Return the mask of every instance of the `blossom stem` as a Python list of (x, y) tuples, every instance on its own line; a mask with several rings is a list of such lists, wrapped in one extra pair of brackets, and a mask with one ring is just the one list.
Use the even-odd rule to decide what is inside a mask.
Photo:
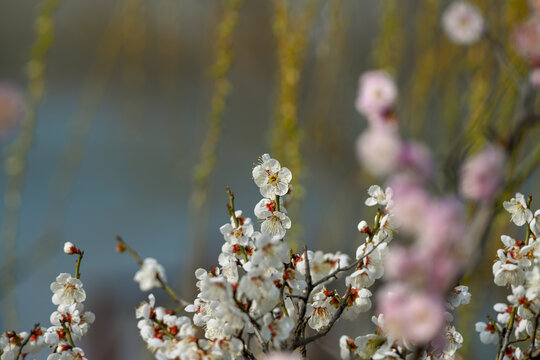
[(76, 279), (80, 279), (80, 266), (82, 259), (84, 255), (84, 251), (80, 251), (76, 262), (75, 275), (75, 277)]
[(234, 200), (235, 199), (234, 195), (231, 191), (229, 186), (227, 186), (227, 193), (229, 197), (229, 202), (230, 202), (227, 207), (230, 215), (233, 219), (235, 224), (235, 226), (237, 229), (240, 225), (235, 213)]
[(499, 352), (498, 359), (501, 360), (503, 359), (507, 349), (510, 343), (510, 338), (512, 331), (516, 314), (517, 312), (518, 307), (514, 306), (511, 313), (509, 321), (507, 326), (503, 331), (503, 341)]
[[(161, 287), (172, 297), (174, 301), (183, 306), (189, 305), (190, 303), (184, 300), (177, 296), (177, 295), (161, 277), (156, 271), (155, 276), (156, 280), (160, 283)], [(139, 266), (143, 267), (143, 261), (140, 257), (135, 250), (134, 250), (118, 235), (116, 235), (116, 239), (121, 246), (123, 250), (127, 251), (135, 260)]]
[(276, 195), (275, 200), (276, 206), (276, 210), (279, 211), (280, 211), (280, 196), (278, 195)]
[(24, 340), (19, 346), (19, 349), (15, 358), (15, 360), (18, 360), (22, 353), (23, 348), (29, 341), (32, 336), (34, 331), (40, 326), (40, 323), (36, 323), (33, 328), (32, 330)]
[(165, 325), (156, 319), (152, 319), (154, 323), (156, 323), (160, 329), (164, 332), (164, 334), (168, 336), (168, 337), (172, 339), (176, 338), (170, 333)]
[(70, 330), (69, 329), (63, 321), (62, 324), (61, 323), (63, 330), (64, 330), (69, 343), (70, 344), (72, 348), (74, 348), (76, 347), (73, 341)]

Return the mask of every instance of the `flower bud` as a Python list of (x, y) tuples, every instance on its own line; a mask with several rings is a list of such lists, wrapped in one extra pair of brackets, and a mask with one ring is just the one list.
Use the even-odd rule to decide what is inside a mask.
[(121, 253), (125, 251), (126, 250), (125, 245), (119, 242), (116, 245), (116, 251), (119, 253)]
[(366, 221), (363, 220), (359, 222), (357, 228), (358, 226), (358, 231), (362, 233), (367, 233), (369, 231), (369, 227)]
[(64, 253), (69, 254), (69, 255), (74, 254), (77, 250), (77, 249), (74, 244), (70, 242), (66, 242), (64, 245)]

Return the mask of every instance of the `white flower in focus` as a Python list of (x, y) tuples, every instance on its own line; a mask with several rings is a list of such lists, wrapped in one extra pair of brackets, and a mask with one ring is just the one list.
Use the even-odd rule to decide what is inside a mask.
[(388, 187), (383, 191), (380, 186), (376, 185), (371, 185), (367, 192), (370, 197), (365, 200), (365, 205), (370, 206), (374, 206), (378, 204), (382, 206), (386, 206), (391, 204), (392, 198), (392, 189)]
[(525, 275), (523, 269), (519, 266), (515, 264), (510, 262), (496, 261), (493, 265), (494, 283), (499, 286), (505, 286), (509, 284), (517, 286), (522, 284), (525, 279)]
[(236, 211), (237, 217), (239, 224), (238, 228), (234, 222), (227, 223), (220, 227), (220, 231), (224, 236), (225, 240), (233, 245), (238, 244), (245, 246), (248, 244), (249, 238), (254, 232), (253, 226), (250, 218), (241, 217), (241, 211)]
[(520, 193), (516, 193), (515, 198), (513, 198), (509, 201), (503, 201), (503, 207), (512, 215), (511, 219), (517, 226), (521, 226), (528, 222), (532, 221), (533, 215), (530, 209), (528, 209), (526, 201), (524, 195)]
[(354, 340), (345, 335), (342, 335), (339, 342), (340, 348), (340, 356), (342, 360), (350, 360), (354, 359), (356, 349), (358, 348), (355, 344)]
[(496, 303), (493, 307), (493, 308), (497, 313), (498, 311), (497, 318), (497, 322), (506, 326), (508, 323), (513, 307), (514, 306), (508, 305), (504, 303)]
[(359, 314), (368, 311), (371, 307), (371, 302), (370, 298), (373, 294), (367, 289), (355, 289), (351, 289), (351, 293), (348, 304), (343, 313), (342, 316), (344, 319), (353, 320), (357, 318)]
[(291, 221), (289, 217), (282, 212), (278, 211), (274, 211), (271, 216), (267, 217), (267, 218), (261, 225), (261, 232), (270, 236), (275, 240), (282, 239), (286, 235), (286, 231), (291, 228)]
[(481, 38), (485, 26), (483, 17), (477, 8), (468, 2), (462, 1), (454, 1), (444, 12), (442, 18), (442, 26), (450, 40), (457, 44), (464, 45), (468, 45), (476, 42)]
[(51, 284), (50, 287), (51, 291), (54, 293), (52, 299), (52, 303), (56, 305), (70, 305), (76, 302), (83, 302), (86, 298), (86, 294), (83, 288), (82, 282), (78, 279), (72, 278), (70, 274), (66, 273), (62, 273), (57, 276), (56, 281)]
[(257, 248), (253, 254), (249, 262), (244, 265), (244, 269), (249, 272), (257, 267), (263, 269), (277, 269), (281, 271), (283, 268), (283, 263), (289, 263), (289, 252), (290, 250), (286, 242), (273, 240), (267, 234), (258, 234), (255, 241)]
[(164, 281), (166, 281), (165, 271), (162, 265), (159, 264), (156, 259), (152, 258), (147, 258), (143, 260), (143, 264), (141, 267), (136, 273), (134, 277), (134, 281), (138, 282), (140, 287), (141, 291), (147, 291), (152, 289), (156, 287), (161, 287), (161, 283), (157, 280), (156, 275), (158, 275)]
[(277, 160), (271, 158), (267, 153), (262, 156), (262, 163), (254, 168), (252, 173), (255, 183), (259, 186), (261, 195), (266, 198), (273, 199), (277, 196), (284, 196), (289, 190), (289, 184), (292, 179), (292, 174), (290, 170), (284, 167), (282, 168), (280, 164)]
[(477, 322), (475, 325), (475, 329), (479, 334), (481, 342), (485, 344), (491, 344), (489, 343), (497, 344), (499, 341), (499, 336), (493, 324), (489, 323), (487, 324), (483, 322)]
[(448, 324), (445, 328), (445, 335), (446, 345), (444, 351), (444, 359), (452, 359), (457, 350), (462, 347), (463, 341), (463, 336), (456, 330), (454, 326)]
[(360, 268), (353, 272), (353, 273), (346, 277), (345, 282), (347, 286), (350, 285), (354, 288), (358, 289), (361, 288), (366, 288), (372, 285), (375, 281), (374, 277), (370, 273), (366, 268)]
[(373, 334), (367, 334), (369, 335), (360, 336), (356, 338), (354, 342), (357, 347), (357, 354), (363, 359), (367, 359), (371, 358), (374, 354), (381, 346), (385, 341), (386, 339), (379, 335)]

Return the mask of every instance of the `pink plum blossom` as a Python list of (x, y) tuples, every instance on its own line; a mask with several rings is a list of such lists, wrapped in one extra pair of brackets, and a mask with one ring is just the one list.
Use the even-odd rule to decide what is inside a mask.
[(359, 84), (358, 93), (356, 101), (356, 109), (367, 117), (371, 125), (384, 127), (392, 124), (395, 120), (393, 114), (394, 105), (397, 97), (398, 91), (393, 79), (388, 73), (382, 70), (373, 70), (364, 73), (359, 80)]
[(429, 150), (425, 145), (418, 142), (411, 141), (402, 144), (398, 158), (398, 166), (400, 169), (421, 179), (429, 179), (434, 174), (435, 166)]
[(381, 290), (379, 294), (379, 310), (384, 316), (384, 331), (394, 338), (401, 339), (412, 342), (417, 345), (427, 344), (438, 336), (444, 327), (445, 321), (445, 309), (443, 301), (440, 297), (432, 294), (417, 293), (403, 285), (399, 284), (391, 284)]
[(411, 235), (417, 234), (419, 230), (423, 225), (423, 219), (430, 206), (431, 200), (429, 195), (420, 184), (413, 179), (407, 176), (394, 176), (389, 182), (389, 186), (393, 192), (393, 205), (392, 212), (395, 221), (400, 231), (406, 234)]
[(528, 60), (535, 66), (540, 65), (540, 16), (533, 16), (525, 22), (517, 26), (514, 31), (514, 42), (517, 50), (522, 56)]
[(478, 153), (467, 159), (461, 169), (460, 180), (460, 191), (464, 198), (473, 201), (487, 201), (492, 199), (500, 188), (504, 179), (504, 171), (506, 160), (506, 156), (501, 148), (494, 146), (488, 146)]

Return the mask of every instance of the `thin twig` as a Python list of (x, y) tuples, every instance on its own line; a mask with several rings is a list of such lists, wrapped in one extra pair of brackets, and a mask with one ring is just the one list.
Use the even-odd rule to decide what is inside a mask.
[(84, 251), (79, 251), (78, 257), (76, 262), (75, 277), (76, 279), (80, 279), (80, 266), (82, 259), (84, 255)]
[(40, 325), (40, 323), (36, 323), (33, 328), (28, 335), (24, 340), (19, 346), (19, 349), (17, 354), (15, 358), (15, 360), (18, 360), (20, 356), (22, 353), (23, 348), (29, 341), (33, 334), (33, 332), (35, 332)]
[(528, 356), (531, 357), (535, 347), (536, 337), (537, 329), (540, 316), (540, 310), (535, 317), (533, 328), (533, 332), (531, 336), (531, 341), (529, 345), (529, 347), (527, 351)]
[[(156, 280), (160, 283), (161, 287), (172, 297), (174, 301), (184, 306), (190, 305), (190, 303), (180, 298), (176, 294), (162, 278), (156, 271), (155, 276)], [(122, 251), (127, 251), (135, 260), (142, 268), (143, 262), (139, 255), (123, 240), (123, 238), (116, 234), (116, 239), (121, 247)]]

